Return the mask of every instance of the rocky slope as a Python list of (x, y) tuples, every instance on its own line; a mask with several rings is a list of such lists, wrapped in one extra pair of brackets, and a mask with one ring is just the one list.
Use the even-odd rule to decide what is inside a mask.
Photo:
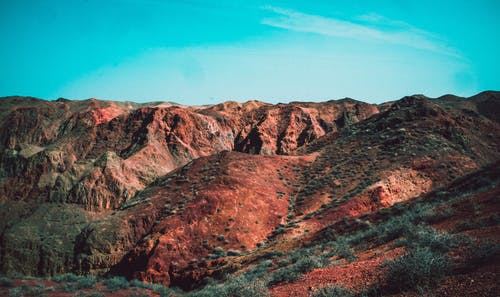
[[(2, 227), (1, 263), (2, 271), (20, 271), (27, 274), (43, 275), (71, 270), (75, 264), (75, 257), (44, 256), (55, 248), (42, 242), (47, 232), (63, 242), (61, 251), (75, 244), (76, 236), (84, 224), (96, 218), (106, 217), (110, 211), (119, 207), (158, 178), (199, 157), (212, 155), (225, 150), (235, 150), (272, 155), (298, 147), (330, 131), (336, 130), (367, 117), (378, 111), (376, 106), (350, 100), (332, 101), (323, 104), (295, 103), (288, 105), (271, 105), (255, 101), (244, 103), (228, 102), (208, 107), (187, 107), (166, 103), (150, 103), (142, 104), (101, 101), (95, 99), (76, 101), (61, 99), (51, 102), (34, 98), (8, 97), (0, 100), (0, 194), (1, 210), (8, 218)], [(61, 211), (61, 218), (76, 211), (67, 207), (67, 203), (75, 205), (83, 218), (76, 227), (64, 221), (57, 223), (60, 231), (52, 233), (41, 230), (31, 235), (19, 236), (14, 225), (28, 223), (34, 225), (43, 225), (45, 220), (38, 214), (41, 203), (48, 212)], [(45, 265), (42, 258), (49, 258), (55, 263)], [(13, 257), (24, 260), (10, 262), (5, 259)], [(10, 239), (11, 233), (18, 237), (15, 241)], [(279, 123), (279, 127), (268, 128), (274, 123)], [(103, 270), (109, 268), (108, 260)], [(19, 252), (18, 246), (26, 247)]]
[(320, 239), (328, 228), (347, 228), (344, 222), (355, 222), (386, 209), (391, 209), (453, 184), (457, 179), (499, 161), (500, 125), (497, 117), (500, 99), (499, 92), (484, 92), (468, 99), (448, 96), (432, 99), (421, 96), (410, 96), (380, 107), (348, 99), (318, 103), (295, 103), (272, 105), (255, 101), (244, 103), (228, 102), (208, 107), (165, 106), (157, 103), (142, 105), (92, 100), (82, 102), (62, 100), (51, 102), (22, 98), (3, 98), (0, 141), (1, 148), (0, 201), (1, 222), (0, 267), (3, 273), (20, 272), (29, 275), (52, 275), (70, 271), (82, 274), (112, 274), (191, 289), (200, 285), (206, 276), (218, 277), (230, 273), (238, 273), (267, 257), (267, 253), (288, 253)]
[(84, 101), (70, 101), (62, 99), (50, 102), (32, 98), (9, 97), (0, 100), (2, 112), (0, 120), (0, 200), (32, 200), (50, 202), (65, 202), (79, 204), (88, 210), (97, 211), (116, 208), (156, 179), (196, 158), (212, 155), (223, 150), (233, 150), (267, 155), (284, 154), (329, 132), (366, 118), (379, 111), (376, 106), (349, 100), (333, 101), (322, 104), (296, 103), (275, 106), (258, 102), (237, 103), (229, 102), (206, 108), (191, 108), (168, 104), (144, 104), (109, 102), (92, 99)]

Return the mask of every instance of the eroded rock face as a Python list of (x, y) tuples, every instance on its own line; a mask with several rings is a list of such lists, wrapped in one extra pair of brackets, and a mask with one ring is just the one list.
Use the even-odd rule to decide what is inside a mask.
[(350, 99), (326, 102), (321, 104), (315, 103), (301, 103), (279, 104), (275, 106), (261, 108), (256, 111), (259, 120), (246, 125), (239, 133), (235, 142), (235, 149), (239, 151), (250, 153), (257, 153), (267, 155), (285, 155), (289, 154), (296, 149), (330, 132), (336, 132), (340, 129), (348, 126), (365, 119), (379, 112), (377, 107), (373, 105), (369, 105)]
[(159, 177), (199, 157), (212, 155), (223, 150), (235, 150), (267, 155), (286, 154), (329, 131), (337, 130), (339, 126), (336, 121), (347, 114), (357, 122), (378, 111), (375, 106), (359, 102), (298, 103), (275, 106), (255, 101), (242, 104), (230, 102), (206, 108), (191, 108), (172, 105), (147, 106), (95, 100), (77, 101), (61, 100), (50, 102), (35, 99), (7, 98), (0, 101), (6, 111), (2, 113), (0, 140), (0, 178), (0, 200), (11, 199), (38, 201), (75, 203), (83, 206), (86, 210), (99, 211), (116, 208)]

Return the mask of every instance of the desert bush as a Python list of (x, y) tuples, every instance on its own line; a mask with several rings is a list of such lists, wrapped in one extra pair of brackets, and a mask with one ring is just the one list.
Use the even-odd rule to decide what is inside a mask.
[(277, 258), (283, 256), (283, 252), (282, 251), (274, 250), (273, 250), (265, 252), (262, 256), (262, 258), (266, 259), (270, 259)]
[(39, 284), (35, 286), (32, 287), (25, 284), (20, 287), (14, 288), (9, 289), (9, 297), (47, 297), (47, 294), (46, 289), (43, 285)]
[(289, 265), (290, 263), (291, 262), (287, 259), (280, 259), (277, 264), (278, 264), (279, 267), (284, 267)]
[(345, 258), (346, 260), (350, 262), (355, 260), (356, 258), (353, 250), (348, 241), (343, 237), (339, 237), (333, 242), (329, 245), (333, 245), (333, 249), (327, 254), (328, 257), (332, 256), (337, 255), (341, 258)]
[[(301, 249), (295, 253), (290, 258), (291, 262), (296, 261), (292, 265), (278, 269), (270, 276), (270, 280), (268, 281), (268, 285), (273, 285), (282, 282), (293, 282), (299, 279), (301, 275), (319, 267), (323, 267), (324, 263), (320, 257), (311, 255), (313, 251), (310, 249)], [(303, 257), (299, 257), (299, 255), (304, 255)]]
[(250, 280), (254, 280), (260, 278), (266, 274), (268, 270), (268, 268), (272, 266), (272, 260), (264, 260), (257, 265), (252, 269), (246, 273), (245, 274), (246, 278)]
[(223, 297), (264, 297), (268, 296), (268, 290), (261, 281), (257, 281), (248, 279), (245, 275), (241, 275), (236, 277), (229, 280), (222, 284), (210, 284), (201, 289), (197, 291), (190, 292), (187, 296), (192, 297), (210, 297), (214, 296)]
[(241, 251), (232, 249), (230, 249), (227, 251), (227, 255), (230, 256), (239, 256), (241, 255)]
[(0, 287), (11, 287), (13, 286), (13, 282), (11, 278), (3, 276), (1, 277), (0, 278)]
[(53, 281), (58, 282), (75, 282), (81, 278), (83, 276), (79, 276), (71, 273), (67, 273), (67, 274), (58, 275), (53, 277), (52, 278)]
[(57, 289), (62, 291), (65, 292), (75, 292), (77, 291), (77, 287), (76, 287), (75, 283), (71, 282), (69, 283), (63, 283), (58, 286), (57, 285)]
[(277, 270), (273, 273), (271, 274), (270, 279), (267, 284), (268, 286), (272, 286), (272, 285), (284, 282), (293, 282), (299, 279), (300, 278), (300, 274), (298, 273), (293, 269), (289, 267), (284, 267)]
[(309, 258), (304, 258), (298, 261), (292, 266), (293, 270), (299, 273), (306, 273), (314, 269), (315, 268), (321, 267), (323, 266), (321, 262), (315, 257), (307, 257)]
[(419, 246), (424, 247), (429, 247), (431, 250), (443, 253), (448, 252), (453, 245), (452, 235), (444, 232), (439, 232), (431, 227), (421, 226), (416, 227), (410, 228), (412, 232), (408, 232), (405, 234), (406, 240), (406, 246), (411, 247)]
[(225, 252), (223, 248), (221, 247), (215, 247), (213, 251), (213, 253), (217, 255), (224, 256), (225, 254)]
[(413, 224), (410, 219), (410, 216), (406, 215), (404, 216), (394, 217), (371, 228), (363, 231), (358, 232), (348, 237), (347, 239), (350, 244), (358, 244), (364, 242), (371, 241), (369, 240), (374, 239), (376, 243), (382, 244), (387, 242), (398, 238), (405, 234), (408, 230)]
[(78, 290), (94, 288), (96, 284), (96, 278), (92, 276), (79, 276), (72, 274), (67, 274), (63, 275), (57, 276), (52, 279), (55, 281), (61, 283), (58, 287), (58, 289), (67, 292), (74, 292)]
[(18, 288), (13, 288), (9, 289), (8, 293), (9, 295), (7, 296), (12, 297), (22, 297), (24, 296), (23, 291), (21, 288), (17, 287)]
[(295, 251), (289, 256), (289, 260), (293, 263), (294, 263), (301, 259), (312, 256), (313, 252), (313, 249), (308, 247), (303, 247), (305, 248), (301, 248)]
[(392, 290), (402, 291), (423, 288), (428, 288), (436, 283), (450, 271), (451, 267), (451, 263), (447, 255), (432, 250), (428, 247), (419, 247), (410, 249), (408, 253), (401, 257), (392, 261), (387, 262), (388, 271), (387, 276), (387, 286)]
[(143, 282), (139, 280), (135, 279), (134, 279), (129, 282), (129, 286), (138, 288), (142, 288), (151, 290), (155, 292), (161, 296), (159, 297), (170, 297), (172, 294), (172, 290), (160, 284), (154, 284), (146, 282)]
[(172, 296), (172, 290), (160, 284), (152, 284), (150, 288), (152, 290), (156, 293), (159, 294), (160, 297), (168, 297)]
[(337, 286), (333, 286), (331, 287), (325, 287), (320, 289), (313, 292), (312, 297), (350, 297), (354, 296), (353, 294), (346, 289), (342, 287)]
[(103, 280), (103, 284), (106, 286), (109, 291), (114, 292), (120, 290), (127, 289), (130, 285), (128, 281), (123, 277), (116, 277), (112, 278)]
[(85, 277), (81, 277), (75, 282), (77, 289), (86, 289), (95, 288), (96, 282), (96, 278), (92, 276), (87, 276)]
[(398, 238), (408, 233), (408, 231), (411, 227), (413, 225), (409, 217), (405, 216), (396, 217), (376, 226), (374, 230), (374, 234), (376, 238), (376, 243), (382, 244)]
[(263, 282), (261, 281), (257, 281), (249, 280), (243, 276), (239, 276), (229, 280), (224, 286), (225, 296), (238, 297), (263, 297), (268, 296), (268, 291)]
[(187, 294), (188, 297), (213, 297), (211, 296), (225, 297), (223, 289), (216, 285), (208, 285), (203, 288), (197, 291), (193, 291)]

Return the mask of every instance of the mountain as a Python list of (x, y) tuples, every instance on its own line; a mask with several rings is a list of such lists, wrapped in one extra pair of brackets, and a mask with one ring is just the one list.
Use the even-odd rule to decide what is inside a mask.
[[(319, 103), (295, 102), (274, 105), (256, 101), (241, 103), (228, 101), (217, 105), (193, 107), (169, 103), (148, 103), (116, 102), (93, 99), (78, 101), (63, 99), (48, 101), (25, 97), (0, 98), (0, 264), (0, 272), (9, 275), (18, 274), (48, 277), (71, 272), (79, 275), (120, 276), (191, 290), (196, 294), (226, 290), (242, 279), (260, 286), (255, 290), (276, 296), (307, 296), (325, 291), (324, 287), (338, 285), (357, 294), (396, 294), (401, 290), (384, 277), (386, 259), (405, 259), (417, 252), (441, 256), (450, 254), (456, 268), (431, 287), (434, 293), (452, 292), (461, 275), (477, 281), (470, 289), (485, 287), (480, 293), (486, 296), (497, 287), (490, 288), (477, 278), (494, 268), (482, 263), (472, 266), (474, 245), (499, 241), (498, 193), (500, 150), (500, 92), (489, 91), (467, 98), (448, 95), (433, 99), (418, 94), (380, 105), (369, 104), (347, 98)], [(447, 252), (432, 249), (438, 236), (449, 236)], [(498, 245), (493, 245), (487, 259), (497, 259)], [(457, 228), (468, 217), (471, 226)], [(207, 284), (207, 276), (219, 281)], [(460, 236), (468, 238), (456, 244)], [(250, 289), (246, 283), (238, 289)]]

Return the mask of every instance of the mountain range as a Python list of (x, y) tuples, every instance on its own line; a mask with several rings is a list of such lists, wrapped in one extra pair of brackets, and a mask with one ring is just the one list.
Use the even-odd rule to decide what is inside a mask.
[[(136, 103), (92, 99), (77, 101), (62, 98), (50, 101), (29, 97), (5, 97), (0, 100), (0, 273), (23, 283), (27, 277), (36, 277), (43, 283), (62, 275), (117, 277), (164, 285), (175, 296), (399, 296), (419, 296), (424, 292), (438, 296), (497, 296), (498, 288), (500, 225), (500, 92), (487, 91), (468, 98), (446, 95), (436, 98), (414, 95), (381, 104), (370, 104), (348, 98), (323, 102), (292, 102), (285, 104), (270, 104), (258, 101), (240, 103), (231, 101), (209, 106), (186, 106), (169, 102)], [(117, 294), (102, 289), (107, 297)], [(51, 296), (60, 292), (45, 290)]]

